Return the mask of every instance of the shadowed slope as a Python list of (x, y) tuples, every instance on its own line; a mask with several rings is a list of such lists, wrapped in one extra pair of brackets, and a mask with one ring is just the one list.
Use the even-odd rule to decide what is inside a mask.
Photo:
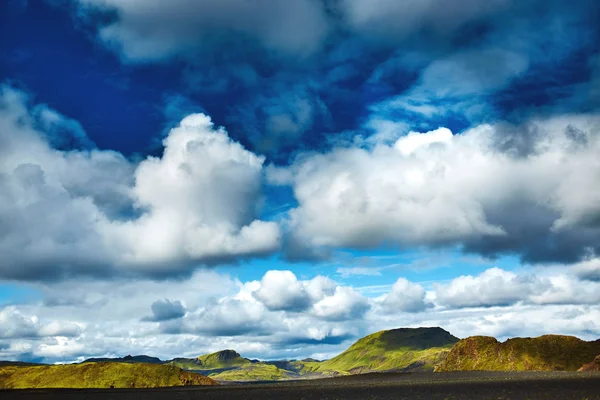
[(596, 355), (600, 353), (600, 340), (592, 342), (586, 342), (573, 336), (551, 335), (545, 335), (535, 338), (514, 338), (501, 343), (492, 337), (478, 336), (470, 337), (462, 340), (453, 347), (444, 361), (437, 367), (435, 371), (458, 371), (477, 370), (500, 371), (553, 371), (575, 371), (583, 365), (593, 360)]
[(33, 366), (8, 366), (0, 368), (0, 388), (108, 388), (112, 387), (119, 388), (147, 388), (198, 385), (215, 385), (215, 381), (202, 375), (184, 370), (174, 366), (142, 363), (95, 362), (78, 364)]

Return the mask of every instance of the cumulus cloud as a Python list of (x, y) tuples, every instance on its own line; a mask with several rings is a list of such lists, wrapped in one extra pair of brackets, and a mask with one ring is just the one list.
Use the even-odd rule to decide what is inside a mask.
[[(446, 128), (420, 134), (413, 133), (400, 137), (394, 145), (380, 144), (369, 150), (357, 147), (335, 149), (328, 153), (308, 155), (297, 160), (286, 176), (291, 181), (299, 207), (289, 212), (289, 228), (296, 239), (307, 246), (322, 248), (348, 247), (373, 248), (384, 244), (403, 247), (460, 245), (467, 251), (492, 256), (507, 252), (519, 253), (523, 260), (533, 262), (550, 261), (575, 262), (591, 252), (599, 252), (600, 227), (598, 223), (600, 191), (595, 189), (595, 177), (600, 171), (596, 156), (600, 148), (600, 118), (596, 115), (572, 115), (532, 121), (524, 126), (514, 127), (513, 138), (535, 129), (537, 133), (533, 142), (518, 140), (507, 141), (505, 124), (478, 126), (454, 136)], [(530, 148), (522, 157), (524, 144)]]
[(261, 169), (264, 159), (246, 150), (238, 143), (231, 141), (223, 129), (215, 130), (209, 117), (202, 114), (194, 114), (183, 119), (178, 127), (173, 129), (164, 141), (165, 149), (162, 158), (150, 158), (142, 162), (135, 171), (136, 183), (132, 191), (138, 205), (148, 211), (138, 219), (117, 225), (115, 231), (115, 247), (125, 243), (125, 261), (133, 265), (156, 264), (159, 268), (165, 268), (165, 263), (189, 260), (193, 261), (218, 262), (233, 256), (250, 256), (270, 253), (278, 247), (279, 229), (275, 223), (261, 221), (254, 218), (260, 194)]
[[(183, 272), (193, 265), (217, 263), (266, 254), (275, 250), (279, 244), (279, 229), (277, 224), (256, 219), (261, 192), (260, 188), (263, 158), (248, 151), (228, 137), (224, 130), (214, 128), (209, 117), (199, 114), (188, 116), (164, 139), (165, 151), (161, 158), (150, 157), (136, 166), (116, 152), (93, 149), (62, 151), (50, 147), (44, 133), (37, 130), (39, 117), (28, 110), (29, 100), (25, 94), (5, 86), (0, 94), (0, 215), (3, 222), (0, 226), (0, 249), (4, 255), (0, 270), (2, 277), (17, 279), (43, 279), (86, 274), (111, 274), (117, 272), (149, 273), (166, 275)], [(52, 116), (52, 126), (60, 125), (62, 117), (55, 112)]]
[(399, 278), (392, 286), (391, 291), (382, 299), (382, 305), (386, 311), (391, 313), (404, 312), (417, 312), (425, 310), (427, 308), (427, 304), (425, 300), (426, 293), (424, 288), (420, 285), (409, 281), (404, 278)]
[(215, 302), (211, 302), (193, 312), (188, 314), (186, 318), (161, 324), (160, 331), (164, 333), (182, 333), (203, 334), (209, 336), (219, 336), (234, 337), (246, 335), (254, 336), (255, 335), (262, 336), (275, 334), (280, 328), (268, 316), (264, 306), (260, 303), (246, 299), (241, 299), (233, 297), (225, 297)]
[(252, 291), (253, 297), (261, 302), (271, 311), (281, 311), (296, 312), (307, 311), (320, 318), (327, 320), (345, 320), (361, 317), (370, 307), (367, 299), (349, 287), (340, 286), (328, 278), (319, 275), (311, 280), (299, 281), (291, 271), (282, 271), (272, 270), (265, 273), (256, 290)]
[(369, 302), (365, 298), (350, 287), (337, 286), (333, 295), (325, 297), (314, 305), (314, 314), (323, 319), (336, 321), (343, 320), (348, 320), (360, 318), (369, 310), (370, 306)]
[[(596, 338), (600, 332), (598, 321), (600, 288), (596, 282), (581, 281), (566, 268), (540, 268), (511, 272), (495, 268), (476, 276), (461, 277), (424, 293), (422, 285), (400, 278), (382, 297), (372, 298), (360, 296), (354, 287), (338, 284), (320, 275), (309, 280), (291, 279), (302, 286), (312, 303), (304, 311), (286, 310), (271, 310), (255, 296), (263, 280), (241, 282), (213, 271), (198, 271), (188, 280), (122, 280), (117, 283), (104, 281), (82, 280), (71, 291), (83, 301), (56, 302), (50, 306), (43, 301), (6, 307), (0, 311), (0, 358), (45, 361), (76, 361), (95, 356), (123, 356), (129, 354), (147, 354), (166, 359), (178, 356), (192, 357), (232, 347), (245, 356), (265, 359), (318, 357), (328, 357), (343, 351), (355, 339), (378, 330), (402, 327), (440, 326), (460, 337), (485, 333), (500, 338), (556, 333), (574, 334), (586, 338)], [(66, 282), (28, 284), (35, 288), (44, 287), (43, 296), (55, 298), (68, 297), (70, 284)], [(163, 317), (157, 324), (139, 324), (139, 317), (153, 308)], [(167, 314), (182, 314), (178, 302), (185, 306), (185, 315), (167, 320)], [(156, 301), (156, 293), (161, 293), (164, 299), (177, 299)], [(519, 296), (510, 286), (515, 286), (522, 292)], [(278, 272), (271, 277), (289, 275)]]
[(500, 306), (512, 304), (525, 299), (544, 288), (537, 287), (541, 282), (530, 276), (521, 276), (509, 271), (506, 271), (499, 268), (492, 268), (487, 270), (477, 277), (469, 276), (463, 276), (453, 279), (451, 283), (447, 284), (435, 284), (436, 302), (442, 305), (452, 307), (466, 307), (477, 306), (481, 307)]
[(24, 315), (14, 306), (9, 306), (0, 310), (0, 338), (4, 339), (17, 338), (37, 338), (61, 336), (64, 337), (77, 337), (80, 333), (80, 327), (72, 322), (62, 321), (52, 321), (45, 323), (40, 322), (39, 318), (34, 315), (30, 316)]
[(596, 282), (581, 281), (571, 274), (553, 272), (543, 274), (539, 270), (537, 274), (529, 273), (517, 273), (494, 267), (477, 276), (466, 275), (453, 279), (449, 284), (434, 284), (435, 294), (435, 302), (439, 305), (450, 308), (507, 306), (518, 303), (531, 304), (567, 304), (571, 305), (586, 304), (594, 305), (600, 301), (599, 286)]
[(280, 310), (295, 311), (303, 311), (311, 305), (310, 298), (303, 284), (297, 280), (296, 276), (290, 271), (281, 271), (274, 270), (266, 272), (260, 283), (260, 288), (252, 294), (271, 310), (276, 311)]
[(186, 309), (180, 301), (172, 301), (168, 299), (154, 301), (151, 306), (152, 316), (143, 318), (144, 321), (154, 322), (158, 322), (165, 321), (182, 318), (186, 314)]
[(600, 282), (600, 259), (596, 258), (586, 260), (573, 266), (575, 273), (580, 279), (598, 282)]

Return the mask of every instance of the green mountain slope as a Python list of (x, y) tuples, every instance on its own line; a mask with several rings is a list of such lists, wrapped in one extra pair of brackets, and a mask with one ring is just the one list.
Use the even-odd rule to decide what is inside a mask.
[(437, 328), (404, 328), (378, 332), (367, 336), (357, 341), (347, 350), (332, 359), (316, 363), (305, 363), (307, 372), (316, 372), (333, 374), (338, 373), (363, 373), (373, 371), (406, 370), (418, 370), (422, 371), (433, 370), (434, 366), (443, 360), (451, 347), (460, 340), (443, 329)]
[(146, 388), (180, 386), (197, 385), (216, 385), (215, 381), (202, 375), (184, 370), (174, 366), (142, 363), (95, 362), (90, 363), (59, 365), (27, 366), (8, 366), (0, 367), (0, 388), (108, 388), (112, 387), (117, 388)]
[(296, 379), (300, 376), (294, 372), (282, 369), (276, 366), (261, 362), (243, 366), (244, 367), (230, 369), (222, 372), (211, 374), (210, 377), (218, 381), (236, 381), (240, 382), (247, 381), (273, 381), (291, 379)]
[(482, 370), (495, 371), (525, 371), (530, 370), (549, 371), (556, 370), (575, 371), (583, 365), (592, 361), (596, 355), (600, 354), (600, 340), (593, 342), (586, 342), (573, 336), (545, 335), (535, 338), (514, 338), (501, 343), (492, 337), (478, 336), (470, 337), (462, 340), (454, 346), (444, 361), (437, 367), (436, 371)]
[(233, 350), (223, 350), (221, 351), (193, 358), (176, 358), (168, 362), (168, 363), (187, 370), (199, 372), (206, 374), (216, 373), (251, 365), (253, 362), (240, 356), (240, 354)]
[(237, 367), (246, 365), (250, 365), (252, 362), (249, 360), (240, 356), (241, 355), (233, 350), (225, 350), (205, 355), (201, 356), (197, 358), (198, 365), (205, 369), (216, 369), (233, 367)]

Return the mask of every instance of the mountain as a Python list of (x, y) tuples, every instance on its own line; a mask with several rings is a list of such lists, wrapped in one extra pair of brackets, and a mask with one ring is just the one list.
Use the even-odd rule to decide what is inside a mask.
[(251, 364), (253, 362), (243, 357), (242, 358), (240, 354), (233, 350), (224, 350), (217, 352), (198, 357), (197, 359), (198, 365), (205, 369), (218, 369), (225, 368), (242, 366)]
[(432, 371), (435, 365), (442, 361), (448, 353), (450, 348), (460, 340), (438, 326), (432, 328), (403, 328), (378, 332), (367, 336), (357, 341), (348, 349), (332, 359), (320, 362), (309, 362), (305, 363), (307, 371), (333, 374), (340, 373), (362, 373), (374, 371)]
[(137, 362), (156, 364), (160, 364), (165, 363), (158, 358), (145, 355), (140, 355), (134, 356), (128, 355), (124, 357), (114, 358), (90, 358), (82, 362), (110, 362), (133, 363), (139, 363)]
[[(194, 358), (177, 358), (168, 362), (170, 364), (211, 377), (213, 379), (220, 381), (262, 381), (283, 380), (299, 377), (294, 372), (283, 369), (273, 363), (256, 360), (251, 360), (242, 357), (236, 351), (228, 349)], [(282, 361), (282, 363), (289, 364), (289, 361)]]
[(13, 361), (1, 361), (0, 359), (0, 367), (9, 366), (30, 366), (43, 365), (43, 364), (27, 362)]
[(381, 371), (432, 371), (437, 364), (442, 361), (450, 349), (450, 347), (460, 340), (441, 328), (402, 328), (374, 333), (359, 340), (343, 353), (329, 360), (319, 361), (313, 359), (295, 360), (261, 361), (245, 359), (233, 350), (225, 350), (192, 359), (179, 358), (168, 362), (179, 367), (204, 374), (218, 381), (236, 381), (277, 380), (321, 377)]
[(578, 371), (600, 371), (600, 355), (597, 355), (592, 362), (583, 365)]
[(184, 370), (171, 365), (162, 365), (143, 363), (95, 362), (88, 363), (57, 365), (25, 366), (6, 366), (0, 367), (0, 387), (9, 389), (22, 388), (127, 388), (133, 387), (142, 388), (200, 385), (216, 385), (215, 381), (202, 375)]
[(600, 340), (592, 342), (587, 342), (572, 336), (552, 335), (546, 335), (534, 338), (514, 338), (500, 343), (494, 337), (478, 336), (470, 337), (462, 340), (453, 347), (444, 361), (437, 367), (436, 371), (484, 370), (495, 371), (526, 371), (530, 370), (549, 371), (555, 370), (562, 371), (576, 371), (584, 364), (592, 361), (596, 355), (600, 354)]
[(233, 350), (228, 349), (194, 358), (176, 358), (168, 362), (168, 363), (184, 369), (207, 375), (215, 374), (232, 369), (238, 369), (242, 367), (251, 365), (256, 362), (242, 357), (240, 354)]

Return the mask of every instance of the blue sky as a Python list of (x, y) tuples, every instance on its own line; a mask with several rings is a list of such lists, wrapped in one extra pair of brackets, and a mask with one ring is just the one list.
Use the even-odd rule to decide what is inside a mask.
[[(136, 0), (10, 0), (0, 5), (0, 278), (0, 359), (75, 361), (86, 357), (145, 353), (166, 358), (234, 347), (245, 355), (260, 358), (332, 356), (360, 336), (378, 329), (438, 324), (458, 336), (485, 334), (498, 337), (562, 332), (590, 339), (600, 337), (600, 205), (598, 152), (600, 148), (600, 30), (596, 20), (600, 7), (595, 1), (429, 0), (425, 1), (355, 0), (253, 0), (144, 2)], [(174, 312), (153, 316), (156, 307)]]

